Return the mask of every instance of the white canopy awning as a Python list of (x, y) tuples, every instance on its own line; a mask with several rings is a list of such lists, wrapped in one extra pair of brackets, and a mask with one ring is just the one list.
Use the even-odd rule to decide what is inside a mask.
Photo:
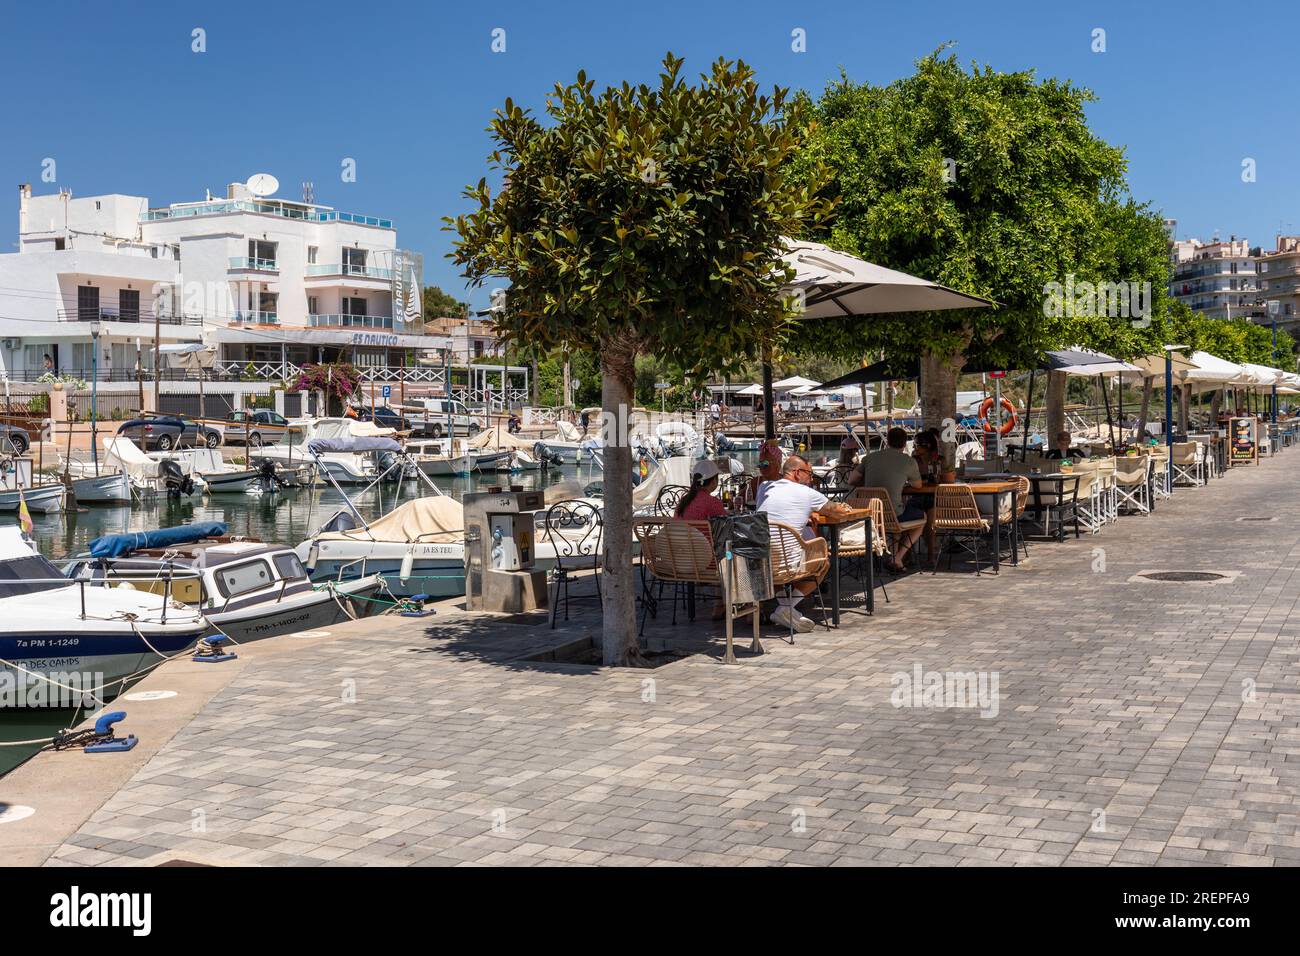
[(816, 387), (821, 383), (799, 376), (793, 376), (773, 383), (772, 387), (774, 392), (789, 391), (793, 391), (800, 388), (809, 388)]

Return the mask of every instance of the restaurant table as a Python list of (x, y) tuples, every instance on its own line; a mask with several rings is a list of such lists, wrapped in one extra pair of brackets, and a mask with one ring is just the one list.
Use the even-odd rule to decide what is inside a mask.
[(866, 605), (868, 614), (874, 614), (873, 526), (871, 521), (869, 508), (852, 508), (829, 513), (815, 512), (810, 516), (810, 524), (827, 539), (830, 563), (831, 624), (838, 627), (840, 622), (839, 549), (841, 528), (863, 521), (865, 526), (866, 568)]
[[(1018, 565), (1019, 535), (1018, 523), (1015, 519), (1015, 506), (1014, 495), (1019, 489), (1019, 485), (1016, 481), (1003, 479), (993, 480), (981, 479), (977, 480), (959, 480), (953, 483), (966, 485), (977, 496), (1012, 494), (1011, 549), (1011, 562), (1013, 566)], [(991, 517), (994, 541), (993, 556), (993, 567), (996, 574), (1000, 569), (1000, 544), (1001, 510), (995, 502)], [(934, 484), (924, 484), (918, 487), (904, 487), (903, 494), (936, 494), (939, 486)]]

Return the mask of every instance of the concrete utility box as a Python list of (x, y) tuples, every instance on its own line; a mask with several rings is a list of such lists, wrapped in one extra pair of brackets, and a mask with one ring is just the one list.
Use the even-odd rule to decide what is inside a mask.
[(547, 608), (548, 600), (545, 571), (535, 569), (536, 547), (535, 514), (545, 508), (543, 492), (511, 490), (469, 494), (464, 497), (466, 592), (466, 609), (516, 613)]

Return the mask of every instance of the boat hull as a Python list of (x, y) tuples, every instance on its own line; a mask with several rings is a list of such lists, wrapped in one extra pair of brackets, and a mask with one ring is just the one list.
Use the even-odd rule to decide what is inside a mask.
[(325, 590), (313, 590), (302, 595), (300, 599), (261, 603), (250, 608), (223, 613), (210, 613), (206, 616), (211, 625), (209, 633), (221, 632), (240, 644), (278, 635), (325, 627), (368, 615), (378, 606), (372, 600), (382, 585), (377, 577), (369, 581), (347, 582), (339, 587), (337, 597)]
[(244, 470), (226, 473), (209, 473), (200, 475), (206, 484), (208, 494), (239, 493), (244, 493), (257, 486), (260, 479), (260, 470)]
[(77, 478), (72, 480), (72, 487), (78, 503), (99, 504), (130, 504), (132, 499), (129, 478), (123, 471), (115, 474)]
[[(62, 511), (64, 506), (65, 487), (61, 485), (45, 485), (32, 488), (26, 488), (21, 490), (21, 499), (25, 501), (29, 512), (49, 514)], [(20, 492), (16, 490), (0, 491), (0, 512), (17, 512), (20, 506)]]

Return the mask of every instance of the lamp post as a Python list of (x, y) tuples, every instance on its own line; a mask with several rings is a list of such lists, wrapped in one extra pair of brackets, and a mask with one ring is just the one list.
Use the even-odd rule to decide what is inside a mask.
[[(1278, 397), (1277, 388), (1277, 379), (1275, 374), (1272, 386), (1272, 393), (1271, 400), (1272, 404), (1271, 415), (1271, 420), (1272, 424), (1276, 425), (1277, 421)], [(1272, 329), (1272, 360), (1273, 368), (1276, 370), (1278, 366), (1277, 359), (1277, 323), (1276, 316), (1274, 316), (1271, 323)]]
[(1172, 362), (1172, 354), (1176, 351), (1184, 351), (1189, 347), (1184, 345), (1165, 345), (1165, 422), (1164, 427), (1167, 447), (1172, 455), (1173, 439), (1172, 389), (1173, 385)]
[(92, 339), (92, 407), (91, 411), (92, 423), (92, 456), (97, 477), (99, 473), (97, 449), (97, 391), (98, 340), (101, 333), (101, 322), (96, 318), (90, 322), (90, 332)]

